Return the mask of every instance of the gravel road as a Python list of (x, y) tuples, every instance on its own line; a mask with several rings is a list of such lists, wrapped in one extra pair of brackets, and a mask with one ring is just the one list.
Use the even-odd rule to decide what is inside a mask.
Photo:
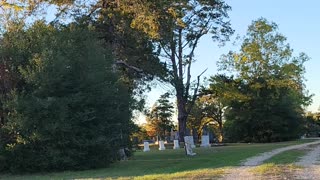
[(300, 171), (297, 171), (295, 174), (295, 178), (298, 179), (313, 180), (320, 179), (320, 145), (315, 146), (311, 147), (311, 149), (305, 156), (301, 157), (299, 161), (295, 163), (296, 165), (301, 166), (304, 168)]
[(261, 164), (266, 160), (278, 154), (289, 150), (305, 148), (310, 146), (315, 147), (303, 157), (296, 164), (305, 168), (302, 170), (294, 173), (291, 177), (294, 177), (294, 179), (320, 179), (320, 167), (316, 165), (316, 164), (320, 158), (320, 140), (314, 142), (296, 145), (280, 148), (264, 153), (258, 155), (247, 159), (243, 161), (242, 166), (233, 168), (228, 172), (226, 174), (222, 179), (233, 180), (239, 180), (262, 179), (284, 179), (277, 177), (261, 177), (254, 174), (249, 170)]

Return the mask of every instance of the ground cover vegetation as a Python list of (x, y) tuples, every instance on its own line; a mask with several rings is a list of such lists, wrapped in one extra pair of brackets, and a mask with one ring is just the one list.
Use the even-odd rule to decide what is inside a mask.
[(68, 171), (57, 173), (45, 173), (26, 175), (1, 175), (0, 178), (7, 179), (80, 179), (99, 178), (106, 179), (110, 178), (129, 179), (162, 179), (166, 177), (170, 179), (183, 178), (210, 178), (219, 177), (225, 173), (230, 167), (239, 165), (245, 159), (263, 152), (270, 151), (274, 149), (297, 144), (305, 143), (311, 141), (289, 141), (291, 142), (286, 142), (266, 144), (245, 144), (241, 143), (231, 144), (224, 146), (212, 148), (196, 148), (195, 151), (199, 156), (190, 157), (184, 156), (183, 149), (177, 150), (169, 149), (165, 151), (151, 151), (146, 153), (141, 151), (135, 153), (131, 160), (118, 162), (113, 164), (108, 168), (82, 171)]

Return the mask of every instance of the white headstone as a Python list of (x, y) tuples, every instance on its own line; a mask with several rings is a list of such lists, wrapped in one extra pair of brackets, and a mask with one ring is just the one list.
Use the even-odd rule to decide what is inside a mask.
[(164, 141), (160, 140), (162, 141), (159, 141), (159, 150), (165, 150)]
[(209, 135), (203, 135), (201, 138), (201, 145), (199, 146), (204, 147), (210, 147), (211, 146), (209, 142)]
[(191, 144), (191, 147), (194, 148), (196, 147), (194, 143), (194, 141), (193, 136), (185, 136), (188, 137), (189, 140)]
[(184, 138), (186, 151), (187, 155), (193, 156), (197, 154), (193, 152), (192, 147), (193, 137), (191, 136), (185, 136)]
[(143, 152), (145, 152), (150, 151), (149, 144), (149, 142), (144, 142), (144, 147)]
[(174, 140), (174, 145), (173, 149), (180, 149), (179, 142), (178, 140)]

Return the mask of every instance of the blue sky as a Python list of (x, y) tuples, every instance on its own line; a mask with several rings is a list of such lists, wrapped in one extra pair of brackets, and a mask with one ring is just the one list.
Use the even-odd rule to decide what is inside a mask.
[[(247, 28), (253, 20), (263, 17), (278, 24), (280, 33), (287, 37), (287, 41), (293, 50), (295, 55), (297, 55), (301, 52), (304, 52), (312, 59), (305, 64), (306, 68), (306, 72), (305, 76), (307, 80), (305, 84), (311, 95), (314, 94), (312, 105), (307, 110), (316, 111), (320, 105), (320, 48), (319, 44), (320, 40), (320, 9), (319, 11), (320, 1), (316, 0), (301, 1), (281, 0), (270, 0), (266, 1), (248, 0), (226, 0), (226, 3), (232, 7), (232, 11), (229, 12), (230, 19), (232, 27), (235, 31), (235, 35), (239, 34), (241, 36), (245, 35)], [(227, 43), (226, 46), (219, 48), (216, 43), (212, 42), (210, 36), (204, 36), (201, 40), (196, 52), (196, 57), (197, 61), (193, 67), (193, 77), (195, 77), (208, 67), (208, 69), (204, 76), (213, 75), (217, 73), (216, 63), (222, 54), (226, 53), (230, 50), (236, 50), (236, 47), (232, 46), (231, 42)], [(161, 85), (148, 94), (148, 103), (150, 107), (162, 92), (163, 93), (169, 89)]]

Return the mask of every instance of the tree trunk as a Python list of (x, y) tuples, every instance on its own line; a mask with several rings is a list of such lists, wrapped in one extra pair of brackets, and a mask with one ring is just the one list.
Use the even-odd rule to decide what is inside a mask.
[(194, 139), (194, 143), (197, 144), (199, 143), (199, 139), (200, 135), (199, 137), (197, 128), (192, 128), (192, 134)]
[(220, 137), (219, 138), (219, 142), (222, 143), (223, 141), (223, 125), (221, 120), (218, 124), (219, 124), (219, 128), (218, 126), (219, 130), (219, 133)]
[(177, 93), (177, 98), (178, 114), (178, 118), (179, 134), (179, 140), (180, 142), (184, 142), (184, 136), (186, 136), (186, 127), (187, 119), (188, 115), (186, 109), (186, 104), (184, 99), (182, 95), (179, 95), (179, 93)]

